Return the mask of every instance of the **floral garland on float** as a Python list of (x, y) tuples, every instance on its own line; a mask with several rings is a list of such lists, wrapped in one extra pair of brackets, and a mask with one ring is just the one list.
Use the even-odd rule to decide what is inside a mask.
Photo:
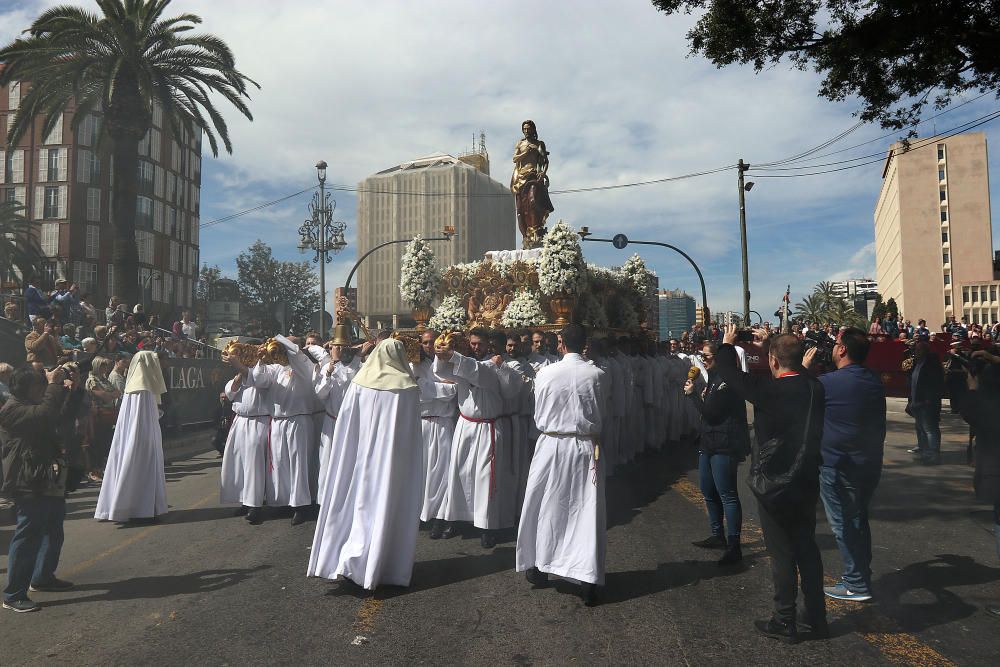
[(577, 299), (587, 286), (587, 275), (578, 235), (560, 219), (543, 237), (542, 251), (538, 266), (538, 279), (541, 293), (549, 298), (556, 325), (564, 325), (570, 322)]
[(430, 319), (428, 326), (432, 329), (439, 332), (454, 332), (463, 331), (467, 325), (466, 310), (460, 296), (456, 294), (448, 294), (442, 301)]
[(401, 260), (400, 281), (399, 288), (401, 299), (411, 307), (418, 331), (425, 328), (431, 313), (431, 306), (438, 295), (442, 276), (436, 264), (433, 252), (427, 242), (418, 234), (406, 247)]
[(524, 289), (517, 293), (506, 308), (501, 319), (502, 326), (508, 329), (512, 329), (541, 326), (548, 323), (548, 319), (543, 309), (540, 298), (534, 290)]

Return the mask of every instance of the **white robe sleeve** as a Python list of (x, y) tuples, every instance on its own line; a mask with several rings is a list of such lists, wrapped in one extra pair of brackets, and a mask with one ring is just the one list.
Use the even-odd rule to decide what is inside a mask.
[(313, 374), (316, 364), (300, 350), (293, 350), (286, 347), (287, 356), (290, 367), (295, 375), (307, 383), (313, 383)]
[(232, 378), (226, 385), (224, 390), (227, 398), (230, 402), (235, 401), (241, 389), (246, 385), (242, 378), (240, 378), (240, 389), (235, 389), (237, 378)]
[(505, 364), (497, 366), (490, 362), (496, 372), (499, 382), (501, 396), (506, 401), (518, 401), (523, 385), (523, 380), (521, 374)]
[(433, 372), (443, 379), (454, 381), (463, 380), (474, 386), (493, 391), (500, 392), (499, 374), (493, 369), (497, 368), (491, 363), (480, 362), (453, 351), (453, 355), (450, 361), (443, 361), (439, 358), (435, 358)]
[(314, 387), (317, 397), (322, 400), (326, 399), (333, 388), (337, 388), (342, 391), (345, 391), (354, 374), (349, 367), (339, 362), (335, 366), (332, 375), (326, 372), (327, 365), (317, 366), (314, 372), (315, 376)]
[(274, 374), (270, 366), (265, 364), (260, 360), (254, 367), (248, 370), (246, 381), (247, 385), (261, 390), (268, 389), (274, 382)]

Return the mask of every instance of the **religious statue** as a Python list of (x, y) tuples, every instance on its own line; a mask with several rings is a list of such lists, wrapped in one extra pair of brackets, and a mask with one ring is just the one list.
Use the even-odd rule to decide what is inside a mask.
[(537, 131), (533, 121), (527, 120), (522, 123), (523, 139), (516, 144), (513, 160), (515, 166), (512, 174), (510, 188), (515, 197), (515, 202), (518, 225), (523, 238), (522, 247), (526, 249), (540, 247), (546, 219), (554, 210), (548, 194), (548, 153), (544, 142), (538, 139)]

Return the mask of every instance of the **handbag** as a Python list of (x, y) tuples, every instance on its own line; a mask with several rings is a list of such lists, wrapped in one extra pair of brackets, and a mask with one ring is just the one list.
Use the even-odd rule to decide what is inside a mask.
[(4, 492), (11, 496), (21, 489), (30, 489), (44, 495), (64, 495), (67, 471), (65, 462), (62, 458), (40, 460), (25, 443), (20, 446), (7, 448), (3, 457), (4, 479)]
[(785, 440), (781, 437), (772, 438), (751, 450), (751, 463), (748, 482), (751, 489), (760, 502), (766, 506), (773, 508), (792, 500), (790, 490), (792, 484), (800, 475), (805, 463), (805, 453), (813, 409), (814, 389), (813, 381), (809, 381), (810, 399), (802, 442), (790, 466), (784, 470), (776, 470), (777, 454), (785, 447)]

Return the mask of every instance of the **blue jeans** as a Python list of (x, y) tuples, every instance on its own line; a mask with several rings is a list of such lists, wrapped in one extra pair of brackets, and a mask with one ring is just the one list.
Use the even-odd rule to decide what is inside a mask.
[(726, 536), (739, 538), (741, 532), (742, 518), (742, 510), (737, 488), (737, 477), (738, 463), (730, 455), (700, 451), (699, 458), (700, 487), (708, 510), (710, 525), (713, 535), (723, 536), (723, 516), (727, 529)]
[(917, 444), (921, 454), (925, 457), (937, 457), (940, 453), (941, 434), (940, 429), (940, 403), (935, 406), (914, 407), (911, 411), (915, 421), (915, 427), (917, 438)]
[(871, 577), (872, 545), (869, 518), (869, 506), (880, 476), (880, 470), (862, 469), (841, 469), (824, 466), (820, 467), (821, 497), (829, 524), (836, 540), (844, 565), (843, 580), (850, 591), (861, 593), (871, 593)]
[(64, 540), (63, 524), (65, 516), (65, 499), (60, 497), (24, 497), (15, 499), (17, 515), (16, 529), (10, 543), (8, 559), (8, 583), (3, 594), (4, 600), (8, 602), (26, 599), (29, 585), (33, 583), (42, 584), (49, 582), (54, 578)]

